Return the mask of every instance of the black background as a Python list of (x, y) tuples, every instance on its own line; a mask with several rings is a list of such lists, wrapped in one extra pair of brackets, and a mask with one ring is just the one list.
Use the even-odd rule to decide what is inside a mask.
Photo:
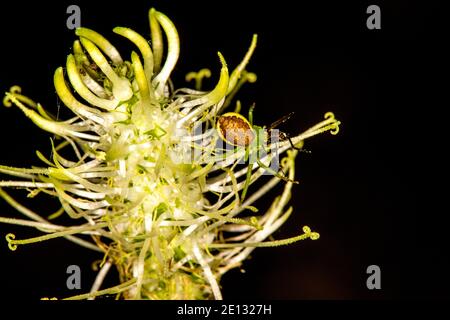
[[(449, 57), (443, 50), (449, 35), (443, 29), (446, 21), (438, 16), (444, 10), (438, 2), (380, 1), (299, 3), (296, 7), (288, 1), (264, 2), (134, 1), (99, 1), (17, 2), (0, 5), (0, 91), (5, 93), (11, 85), (20, 84), (24, 93), (56, 113), (57, 103), (52, 81), (54, 69), (63, 64), (74, 39), (74, 32), (66, 28), (66, 8), (70, 3), (81, 6), (81, 25), (98, 31), (119, 47), (125, 59), (133, 47), (110, 30), (116, 26), (126, 26), (148, 36), (148, 9), (152, 6), (168, 15), (178, 28), (181, 40), (181, 57), (173, 75), (176, 87), (186, 86), (183, 79), (187, 72), (208, 66), (214, 73), (208, 84), (211, 89), (218, 76), (219, 67), (216, 52), (221, 50), (231, 68), (239, 63), (248, 46), (253, 33), (259, 33), (258, 48), (248, 68), (259, 76), (257, 83), (248, 85), (238, 94), (245, 107), (256, 102), (255, 123), (267, 124), (293, 110), (296, 116), (283, 126), (283, 130), (292, 134), (298, 133), (321, 120), (325, 112), (332, 111), (343, 122), (339, 136), (325, 134), (307, 141), (306, 147), (312, 154), (301, 154), (297, 162), (297, 175), (301, 183), (294, 188), (292, 199), (294, 214), (274, 237), (281, 238), (296, 235), (304, 224), (321, 233), (321, 240), (303, 242), (280, 248), (258, 249), (244, 265), (245, 273), (234, 270), (225, 275), (222, 282), (225, 299), (238, 298), (267, 299), (360, 299), (449, 298), (449, 252), (446, 243), (445, 209), (437, 203), (444, 198), (446, 189), (437, 184), (444, 179), (439, 164), (444, 164), (446, 143), (438, 143), (438, 137), (445, 137), (445, 102), (440, 98), (448, 91), (442, 63)], [(89, 264), (102, 257), (62, 239), (20, 247), (14, 252), (9, 251), (4, 236), (11, 231), (21, 238), (39, 235), (35, 230), (0, 224), (0, 294), (10, 298), (37, 299), (44, 296), (65, 296), (87, 292), (96, 276)], [(17, 108), (0, 108), (0, 164), (30, 167), (39, 163), (34, 150), (49, 151), (49, 136), (30, 123)], [(65, 286), (67, 265), (78, 264), (82, 270), (82, 291), (68, 291)], [(372, 264), (380, 265), (382, 275), (382, 289), (371, 291), (366, 288), (366, 267)], [(371, 4), (379, 4), (382, 14), (382, 30), (366, 29), (366, 7)], [(45, 216), (57, 208), (57, 201), (43, 198), (24, 201)], [(1, 200), (0, 211), (1, 216), (19, 216)], [(106, 283), (113, 286), (117, 280), (113, 272)], [(13, 191), (15, 198), (25, 198), (25, 192)], [(261, 208), (271, 202), (268, 198)]]

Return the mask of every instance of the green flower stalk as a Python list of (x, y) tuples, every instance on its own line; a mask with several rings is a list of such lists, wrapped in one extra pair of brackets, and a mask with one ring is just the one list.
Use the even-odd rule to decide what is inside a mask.
[[(174, 24), (163, 14), (151, 8), (149, 15), (152, 45), (138, 33), (128, 28), (118, 27), (112, 31), (129, 40), (138, 48), (127, 61), (106, 38), (90, 29), (78, 27), (72, 53), (67, 58), (65, 69), (61, 67), (54, 72), (54, 83), (57, 95), (74, 116), (66, 120), (57, 119), (40, 104), (23, 95), (16, 85), (5, 95), (4, 104), (8, 107), (15, 105), (37, 126), (55, 136), (52, 140), (52, 151), (49, 158), (37, 150), (37, 157), (45, 164), (41, 167), (23, 168), (0, 166), (0, 173), (16, 179), (0, 181), (0, 196), (27, 219), (0, 218), (0, 222), (39, 229), (44, 235), (28, 239), (17, 239), (14, 234), (6, 234), (6, 240), (11, 251), (23, 245), (61, 237), (104, 255), (100, 270), (90, 292), (68, 299), (91, 299), (101, 295), (113, 295), (125, 299), (221, 299), (220, 278), (225, 272), (240, 265), (255, 248), (290, 244), (303, 239), (318, 239), (320, 235), (305, 225), (298, 236), (281, 240), (267, 240), (289, 217), (294, 209), (288, 205), (295, 176), (295, 159), (305, 139), (326, 131), (337, 134), (340, 122), (327, 112), (324, 120), (301, 134), (287, 139), (269, 139), (273, 132), (253, 125), (251, 112), (249, 118), (230, 116), (219, 135), (217, 124), (224, 110), (230, 106), (236, 93), (245, 82), (254, 82), (257, 75), (245, 70), (258, 41), (255, 35), (243, 60), (230, 74), (223, 55), (218, 54), (221, 67), (218, 82), (210, 92), (202, 91), (202, 78), (211, 76), (211, 72), (205, 69), (187, 75), (186, 80), (195, 80), (195, 89), (182, 88), (174, 90), (169, 77), (179, 59), (180, 47), (178, 34)], [(30, 198), (43, 193), (59, 200), (62, 208), (47, 218), (23, 206), (5, 191), (5, 187), (26, 189)], [(282, 193), (274, 199), (271, 207), (261, 212), (252, 205), (281, 181), (285, 185)], [(120, 285), (101, 290), (102, 281), (113, 265), (120, 274)], [(76, 226), (63, 226), (55, 222), (63, 213), (75, 220)], [(257, 190), (253, 184), (268, 173), (274, 175)], [(223, 135), (234, 134), (237, 143), (233, 144)], [(248, 126), (245, 141), (240, 134), (244, 125)], [(241, 106), (238, 100), (233, 114), (239, 114)], [(164, 34), (168, 46), (164, 50)]]

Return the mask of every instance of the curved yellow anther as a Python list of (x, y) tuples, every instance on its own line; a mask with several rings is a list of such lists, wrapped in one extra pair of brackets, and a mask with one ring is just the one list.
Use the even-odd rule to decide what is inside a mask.
[(310, 235), (310, 239), (313, 240), (318, 240), (320, 238), (320, 234), (316, 232), (312, 232)]
[(201, 90), (203, 78), (210, 78), (211, 76), (211, 71), (205, 67), (197, 72), (190, 72), (185, 76), (185, 80), (188, 82), (195, 80), (195, 86), (196, 90)]
[(227, 94), (231, 92), (234, 88), (235, 87), (238, 80), (241, 76), (241, 74), (244, 70), (250, 59), (253, 54), (257, 44), (257, 34), (254, 34), (249, 48), (241, 63), (236, 67), (231, 74), (229, 84), (227, 91)]
[(65, 82), (62, 66), (56, 69), (54, 76), (54, 84), (57, 94), (65, 105), (75, 113), (93, 120), (99, 123), (103, 123), (105, 121), (101, 116), (100, 112), (96, 109), (92, 108), (81, 103), (74, 97)]
[(153, 7), (149, 11), (149, 19), (151, 35), (151, 42), (153, 51), (154, 67), (154, 72), (156, 73), (160, 71), (162, 59), (163, 51), (163, 42), (162, 33), (160, 25), (157, 20), (156, 15), (156, 11)]
[(158, 75), (154, 78), (152, 83), (156, 87), (156, 91), (159, 96), (162, 96), (165, 85), (168, 80), (170, 75), (176, 64), (179, 56), (180, 48), (180, 43), (178, 33), (173, 23), (167, 16), (160, 12), (156, 11), (152, 11), (151, 14), (153, 14), (163, 29), (166, 34), (168, 46), (167, 58), (161, 70)]
[(135, 75), (135, 78), (138, 85), (140, 96), (141, 94), (141, 100), (145, 106), (150, 107), (150, 93), (148, 84), (144, 69), (136, 52), (133, 51), (131, 55), (132, 64)]
[(255, 227), (258, 230), (262, 230), (263, 228), (259, 222), (258, 218), (257, 218), (254, 216), (253, 215), (250, 219), (250, 221), (251, 225)]
[(185, 79), (188, 83), (189, 82), (195, 79), (201, 79), (205, 77), (208, 78), (211, 76), (211, 71), (205, 67), (197, 72), (190, 72), (186, 75)]
[(91, 41), (103, 51), (115, 64), (119, 64), (124, 63), (118, 51), (108, 40), (98, 33), (90, 29), (81, 27), (76, 29), (75, 33), (77, 36), (85, 38)]
[(191, 105), (192, 106), (202, 105), (188, 115), (180, 120), (179, 119), (178, 125), (180, 126), (186, 123), (188, 123), (193, 119), (201, 114), (210, 107), (218, 103), (225, 97), (228, 86), (229, 81), (229, 77), (227, 65), (225, 60), (222, 54), (218, 52), (219, 59), (222, 66), (219, 80), (215, 88), (207, 94), (202, 97), (188, 102), (185, 106)]
[[(247, 70), (243, 70), (240, 77), (237, 82), (233, 85), (233, 89), (227, 91), (227, 97), (225, 103), (224, 101), (223, 109), (227, 108), (230, 104), (239, 90), (246, 82), (253, 83), (257, 81), (257, 76), (255, 73), (246, 71)], [(230, 84), (229, 87), (230, 89)]]
[[(20, 86), (16, 85), (10, 88), (9, 93), (13, 95), (18, 94), (20, 94), (22, 90)], [(4, 100), (3, 98), (3, 103), (5, 107), (11, 107), (13, 104), (9, 95), (5, 95)]]
[(5, 236), (5, 237), (8, 243), (8, 246), (11, 251), (15, 251), (17, 249), (17, 245), (14, 240), (15, 239), (15, 235), (11, 233), (10, 233)]
[(257, 81), (257, 76), (256, 74), (252, 72), (248, 72), (244, 71), (243, 73), (243, 77), (245, 76), (246, 81), (250, 82), (248, 83), (253, 83)]
[(308, 237), (312, 240), (316, 240), (320, 238), (320, 234), (316, 232), (312, 232), (310, 228), (311, 227), (305, 226), (302, 229), (304, 233), (304, 235)]
[(333, 112), (327, 112), (324, 116), (325, 119), (330, 120), (332, 121), (330, 127), (330, 133), (333, 135), (337, 135), (339, 131), (339, 129), (340, 121), (336, 120)]
[(92, 105), (100, 108), (108, 110), (113, 110), (118, 104), (118, 99), (110, 100), (101, 98), (97, 96), (89, 90), (83, 82), (79, 73), (78, 67), (77, 67), (74, 56), (71, 53), (67, 58), (66, 66), (67, 70), (67, 74), (71, 84), (75, 90), (81, 97)]
[(151, 48), (146, 39), (132, 29), (121, 27), (116, 27), (112, 31), (128, 39), (136, 45), (141, 53), (143, 58), (144, 64), (145, 75), (147, 79), (148, 85), (151, 90), (151, 82), (153, 75), (154, 57)]
[(133, 69), (135, 74), (135, 79), (138, 85), (140, 97), (140, 101), (135, 105), (133, 107), (132, 115), (132, 119), (134, 123), (140, 130), (147, 131), (154, 125), (151, 120), (151, 116), (152, 100), (150, 96), (150, 92), (144, 70), (137, 53), (133, 51), (131, 56), (132, 64)]
[(92, 59), (99, 67), (112, 83), (113, 87), (112, 89), (114, 97), (121, 101), (125, 101), (130, 99), (133, 94), (129, 80), (125, 78), (121, 77), (114, 71), (110, 65), (107, 60), (100, 51), (95, 44), (86, 38), (81, 38), (80, 40), (83, 46), (89, 54)]
[(44, 130), (61, 136), (76, 136), (82, 138), (93, 140), (98, 140), (98, 137), (90, 134), (79, 132), (81, 128), (64, 122), (60, 122), (47, 119), (43, 117), (33, 110), (29, 109), (22, 103), (12, 94), (6, 93), (14, 104), (29, 118), (39, 127)]

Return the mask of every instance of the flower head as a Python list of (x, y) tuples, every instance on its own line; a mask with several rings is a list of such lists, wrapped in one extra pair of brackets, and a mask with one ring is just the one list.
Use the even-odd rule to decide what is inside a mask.
[[(195, 89), (182, 88), (174, 90), (169, 78), (178, 60), (180, 49), (178, 33), (174, 25), (163, 13), (150, 9), (151, 45), (138, 33), (128, 28), (118, 27), (112, 31), (131, 41), (138, 49), (125, 59), (104, 36), (86, 28), (78, 28), (72, 52), (67, 58), (66, 66), (55, 70), (54, 83), (57, 94), (65, 106), (75, 114), (71, 119), (61, 120), (53, 116), (38, 103), (23, 95), (19, 86), (12, 87), (4, 99), (5, 106), (15, 105), (40, 128), (57, 136), (52, 142), (52, 152), (49, 158), (38, 152), (43, 167), (23, 168), (0, 166), (0, 172), (18, 179), (0, 181), (0, 187), (14, 187), (28, 190), (31, 197), (43, 193), (60, 200), (61, 208), (56, 214), (46, 219), (18, 203), (7, 192), (0, 188), (0, 196), (29, 219), (0, 218), (0, 222), (34, 227), (46, 233), (41, 237), (19, 240), (12, 233), (6, 236), (10, 250), (16, 250), (19, 245), (61, 237), (105, 254), (102, 268), (90, 293), (72, 298), (91, 298), (104, 294), (121, 293), (125, 299), (189, 299), (222, 298), (219, 282), (221, 275), (242, 263), (255, 248), (288, 244), (305, 239), (316, 239), (320, 236), (305, 225), (299, 236), (282, 240), (266, 241), (289, 217), (293, 210), (288, 204), (295, 177), (295, 158), (305, 139), (326, 131), (336, 134), (340, 125), (332, 113), (327, 113), (324, 120), (298, 136), (278, 140), (275, 131), (253, 125), (251, 117), (240, 115), (240, 102), (235, 103), (234, 118), (224, 118), (224, 111), (230, 106), (237, 91), (245, 82), (255, 82), (256, 76), (245, 69), (256, 46), (257, 36), (253, 37), (250, 47), (242, 62), (230, 73), (224, 58), (219, 52), (220, 76), (215, 88), (208, 92), (202, 91), (202, 79), (212, 74), (204, 69), (187, 75), (186, 80), (195, 80)], [(252, 205), (284, 179), (284, 189), (268, 209), (261, 212)], [(112, 264), (119, 270), (121, 284), (115, 287), (99, 291), (100, 285)], [(64, 212), (80, 222), (75, 226), (62, 226), (51, 222)], [(263, 187), (255, 190), (252, 185), (267, 174), (273, 175)], [(167, 40), (166, 58), (163, 62), (163, 32)], [(226, 138), (227, 134), (234, 135), (233, 141)], [(251, 214), (242, 217), (244, 210)]]

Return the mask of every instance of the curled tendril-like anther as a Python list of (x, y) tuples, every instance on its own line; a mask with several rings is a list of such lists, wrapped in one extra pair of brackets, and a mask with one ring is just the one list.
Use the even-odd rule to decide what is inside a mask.
[(310, 235), (310, 239), (313, 240), (318, 240), (320, 238), (320, 234), (316, 232), (312, 232)]
[(330, 132), (332, 135), (337, 135), (339, 131), (339, 122), (338, 122), (334, 124), (333, 125), (332, 131), (331, 129)]
[(32, 190), (28, 189), (26, 190), (30, 192), (27, 194), (27, 198), (33, 198), (41, 192), (42, 191), (38, 189)]
[(306, 236), (308, 237), (312, 240), (316, 240), (320, 238), (320, 234), (316, 232), (312, 232), (310, 228), (311, 227), (305, 226), (302, 229), (305, 235)]
[(209, 78), (211, 76), (211, 72), (209, 69), (205, 68), (203, 69), (202, 69), (197, 72), (190, 72), (187, 74), (185, 78), (187, 82), (189, 82), (195, 79)]
[(190, 72), (187, 74), (186, 75), (185, 80), (188, 82), (195, 80), (195, 86), (197, 90), (200, 90), (202, 86), (203, 77), (204, 78), (210, 78), (211, 76), (211, 72), (209, 69), (205, 68), (203, 69), (202, 69), (197, 72)]
[(249, 72), (245, 71), (243, 75), (246, 78), (244, 79), (250, 83), (255, 83), (257, 80), (257, 75), (255, 73), (251, 72)]
[(324, 116), (324, 118), (331, 121), (330, 128), (330, 133), (333, 135), (337, 135), (339, 131), (339, 129), (340, 121), (337, 121), (335, 118), (334, 113), (330, 112), (327, 112)]
[[(284, 167), (288, 165), (289, 158), (288, 157), (284, 157), (284, 159), (283, 157), (280, 163), (282, 167)], [(290, 155), (290, 150), (287, 151), (288, 155), (289, 157)]]
[(11, 87), (8, 93), (10, 93), (11, 94), (6, 94), (3, 100), (3, 105), (6, 107), (11, 107), (13, 104), (11, 100), (11, 96), (13, 96), (16, 94), (20, 94), (22, 90), (20, 86), (16, 85)]
[(15, 94), (20, 94), (22, 90), (22, 88), (20, 86), (16, 85), (12, 86), (10, 89), (10, 93)]
[(94, 260), (96, 261), (92, 262), (91, 267), (93, 271), (98, 271), (100, 269), (102, 262), (102, 260)]
[(254, 216), (253, 215), (250, 219), (250, 221), (251, 225), (257, 229), (258, 230), (262, 230), (263, 228), (259, 222), (259, 220)]
[(325, 112), (324, 118), (328, 120), (328, 119), (333, 120), (335, 120), (335, 117), (333, 112), (327, 112), (326, 114)]
[(255, 213), (259, 212), (259, 209), (254, 206), (246, 206), (243, 208), (251, 211)]
[(8, 243), (8, 246), (11, 251), (15, 251), (17, 248), (17, 244), (14, 243), (15, 235), (11, 233), (10, 233), (5, 236), (7, 237), (5, 237)]

